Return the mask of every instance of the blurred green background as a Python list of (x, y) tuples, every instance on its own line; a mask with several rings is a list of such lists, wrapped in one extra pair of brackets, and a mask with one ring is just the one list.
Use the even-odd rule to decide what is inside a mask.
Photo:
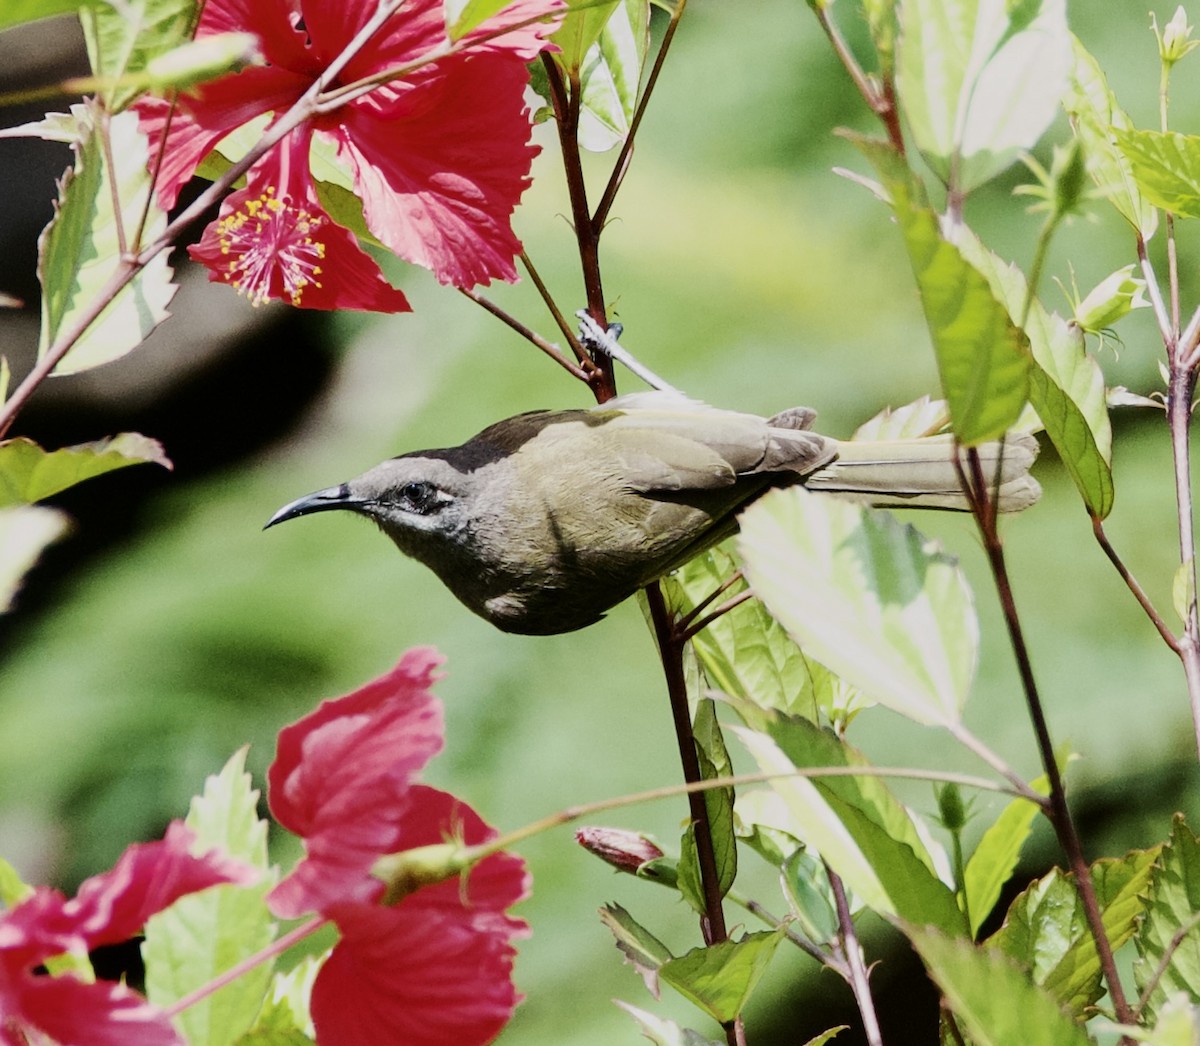
[[(93, 438), (140, 423), (178, 458), (175, 473), (108, 476), (62, 500), (80, 519), (77, 533), (30, 576), (19, 610), (0, 627), (0, 849), (31, 879), (69, 885), (109, 864), (130, 840), (155, 836), (238, 746), (251, 742), (250, 765), (260, 783), (278, 729), (314, 705), (384, 672), (410, 645), (433, 644), (446, 655), (447, 746), (425, 777), (470, 801), (495, 826), (513, 828), (566, 805), (677, 782), (676, 748), (652, 642), (633, 602), (581, 634), (538, 639), (504, 636), (462, 609), (425, 569), (399, 556), (371, 526), (331, 513), (262, 534), (261, 525), (285, 500), (347, 478), (395, 452), (458, 443), (498, 418), (536, 407), (587, 404), (587, 392), (475, 305), (415, 270), (395, 268), (415, 312), (392, 318), (254, 312), (222, 287), (198, 292), (171, 343), (139, 349), (107, 389), (76, 379), (28, 410), (25, 429), (48, 440)], [(907, 261), (884, 206), (830, 169), (864, 165), (832, 128), (874, 129), (806, 6), (798, 2), (690, 3), (603, 243), (605, 290), (629, 349), (683, 390), (721, 406), (768, 413), (800, 403), (817, 408), (821, 430), (843, 436), (876, 411), (936, 390), (936, 376)], [(1088, 518), (1049, 449), (1036, 470), (1047, 491), (1038, 508), (1006, 526), (1010, 563), (1054, 737), (1081, 755), (1070, 776), (1089, 852), (1110, 854), (1164, 838), (1172, 810), (1197, 811), (1194, 744), (1181, 671), (1090, 538)], [(681, 999), (651, 1000), (594, 915), (601, 902), (619, 900), (678, 953), (698, 942), (694, 919), (668, 892), (614, 875), (559, 829), (522, 847), (534, 875), (534, 897), (520, 908), (534, 933), (521, 947), (516, 979), (528, 997), (500, 1042), (598, 1044), (642, 1041), (613, 996), (701, 1026)], [(1159, 412), (1126, 410), (1115, 415), (1117, 504), (1108, 531), (1159, 606), (1168, 608), (1177, 548), (1167, 431)], [(968, 723), (1026, 775), (1039, 772), (1028, 721), (971, 521), (942, 514), (909, 517), (960, 556), (975, 590), (986, 639)], [(1140, 126), (1156, 126), (1157, 53), (1143, 6), (1074, 3), (1072, 27), (1103, 64), (1120, 99)], [(846, 987), (803, 958), (780, 957), (749, 1018), (753, 1042), (799, 1042), (837, 1020), (854, 1020)], [(516, 227), (566, 312), (583, 305), (551, 127), (539, 128), (542, 153)], [(1111, 210), (1094, 205), (1099, 222), (1077, 220), (1057, 239), (1047, 274), (1086, 289), (1134, 256), (1132, 238)], [(849, 736), (879, 763), (978, 770), (949, 739), (877, 709), (856, 720)], [(911, 987), (911, 966), (885, 932), (867, 935), (889, 957), (874, 974), (890, 1042), (929, 1041), (934, 998)], [(1010, 190), (1028, 176), (1016, 171), (968, 201), (967, 218), (999, 252), (1027, 265), (1039, 221)], [(1122, 345), (1099, 352), (1110, 381), (1146, 394), (1158, 386), (1159, 340), (1146, 310), (1121, 324)], [(646, 829), (676, 848), (683, 800), (613, 813), (604, 822)], [(1176, 71), (1172, 124), (1194, 132), (1199, 114), (1195, 57)], [(529, 283), (486, 292), (552, 338), (555, 333)], [(190, 380), (165, 398), (140, 393), (147, 373), (186, 364)], [(1185, 303), (1197, 300), (1192, 228), (1180, 227)], [(200, 365), (214, 322), (231, 350), (213, 365)], [(860, 17), (849, 3), (834, 12), (850, 39), (862, 43)], [(785, 906), (768, 874), (749, 887), (777, 912)], [(932, 790), (915, 784), (903, 793), (921, 813), (933, 813)], [(1056, 858), (1048, 838), (1030, 856), (1030, 871)], [(1041, 296), (1053, 309), (1067, 306), (1049, 278)], [(611, 156), (590, 164), (597, 195)], [(1064, 140), (1061, 120), (1046, 140)]]

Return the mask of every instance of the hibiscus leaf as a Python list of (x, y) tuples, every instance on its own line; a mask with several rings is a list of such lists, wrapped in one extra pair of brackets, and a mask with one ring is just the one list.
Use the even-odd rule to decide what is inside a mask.
[(16, 507), (0, 508), (0, 614), (10, 609), (23, 577), (32, 567), (45, 547), (61, 537), (68, 528), (67, 516), (56, 510), (34, 506), (21, 505)]
[(1176, 815), (1170, 839), (1162, 850), (1158, 866), (1152, 873), (1143, 923), (1139, 928), (1135, 940), (1139, 957), (1134, 966), (1135, 982), (1142, 993), (1165, 959), (1166, 965), (1146, 1004), (1146, 1016), (1152, 1021), (1173, 994), (1184, 991), (1192, 1000), (1200, 996), (1200, 841), (1193, 834), (1181, 815)]
[[(182, 898), (147, 922), (143, 947), (147, 994), (152, 1002), (164, 1008), (270, 944), (277, 930), (263, 901), (276, 876), (268, 862), (266, 845), (267, 825), (257, 814), (258, 791), (251, 789), (251, 779), (244, 769), (246, 748), (234, 753), (219, 775), (209, 776), (202, 795), (193, 799), (186, 822), (196, 835), (194, 853), (217, 849), (262, 871), (261, 880), (252, 886), (223, 885)], [(254, 1023), (271, 977), (272, 963), (266, 961), (181, 1013), (177, 1019), (191, 1045), (233, 1042)]]
[[(1033, 823), (1039, 813), (1038, 806), (1026, 799), (1018, 797), (1011, 800), (997, 818), (983, 834), (965, 867), (962, 885), (971, 919), (971, 934), (975, 935), (996, 904), (1004, 884), (1010, 879), (1018, 861), (1022, 847), (1032, 830)], [(1043, 776), (1030, 783), (1030, 787), (1042, 795), (1050, 794), (1047, 779)]]
[[(1112, 509), (1114, 493), (1111, 469), (1112, 434), (1103, 373), (1095, 359), (1084, 351), (1083, 331), (1033, 299), (1024, 325), (1032, 359), (1029, 399), (1091, 513), (1103, 520)], [(1014, 323), (1019, 320), (1027, 295), (1027, 281), (1020, 269), (1001, 260), (965, 229), (958, 245), (964, 257), (984, 276), (997, 300), (1006, 308)]]
[(642, 1035), (655, 1046), (722, 1046), (716, 1041), (708, 1038), (693, 1029), (683, 1027), (672, 1021), (657, 1016), (621, 1000), (614, 1000), (617, 1006), (629, 1013), (638, 1024)]
[(288, 972), (275, 972), (261, 1011), (250, 1029), (236, 1040), (236, 1046), (311, 1046), (315, 1040), (315, 1033), (309, 1013), (312, 985), (326, 956), (307, 955)]
[(1152, 204), (1177, 216), (1200, 217), (1200, 136), (1136, 129), (1116, 129), (1113, 133), (1118, 147), (1130, 164), (1132, 174), (1143, 197)]
[(613, 10), (594, 43), (586, 50), (580, 70), (582, 101), (579, 129), (579, 144), (590, 151), (602, 152), (622, 143), (628, 136), (637, 102), (638, 90), (649, 39), (649, 4), (644, 0), (622, 0)]
[(26, 437), (0, 442), (0, 506), (37, 502), (88, 479), (118, 469), (142, 463), (153, 463), (172, 468), (159, 442), (136, 433), (123, 433), (108, 439), (47, 451)]
[(34, 888), (23, 882), (16, 869), (7, 861), (0, 857), (0, 907), (11, 908), (34, 894)]
[(103, 0), (7, 0), (0, 8), (0, 30), (21, 24), (100, 5)]
[(891, 514), (873, 511), (796, 487), (769, 493), (743, 513), (738, 545), (752, 589), (808, 655), (875, 701), (926, 726), (958, 723), (974, 672), (978, 643), (978, 628), (972, 597), (957, 562), (910, 525), (901, 525)]
[[(72, 107), (80, 132), (74, 167), (63, 178), (55, 216), (39, 240), (39, 277), (43, 290), (39, 357), (78, 322), (119, 271), (121, 252), (120, 228), (124, 230), (127, 246), (148, 207), (143, 235), (148, 242), (160, 233), (166, 226), (166, 215), (151, 201), (146, 142), (133, 112), (116, 114), (106, 121), (115, 173), (108, 166), (96, 114), (85, 106)], [(161, 252), (127, 283), (92, 321), (55, 369), (55, 374), (74, 373), (117, 359), (132, 350), (164, 319), (175, 288), (165, 252)], [(119, 214), (113, 208), (114, 193), (120, 204)]]
[(996, 176), (1035, 144), (1056, 116), (1059, 101), (1067, 87), (1071, 56), (1065, 0), (1027, 0), (1023, 3), (1006, 3), (1002, 0), (909, 0), (901, 6), (897, 70), (900, 101), (919, 149), (942, 181), (964, 193)]
[(641, 976), (648, 990), (655, 998), (659, 998), (658, 972), (662, 965), (671, 959), (672, 955), (665, 945), (635, 920), (626, 909), (617, 904), (606, 904), (599, 911), (600, 919), (613, 935), (617, 946), (625, 959)]
[(1141, 194), (1129, 160), (1117, 146), (1113, 137), (1114, 133), (1131, 128), (1132, 124), (1117, 102), (1098, 63), (1077, 40), (1073, 40), (1074, 60), (1069, 91), (1064, 100), (1064, 106), (1076, 135), (1083, 147), (1088, 173), (1101, 192), (1145, 240), (1149, 240), (1157, 228), (1158, 212)]
[[(718, 887), (721, 897), (725, 895), (733, 884), (737, 871), (737, 851), (734, 827), (734, 790), (728, 788), (708, 789), (703, 793), (718, 876)], [(702, 780), (733, 775), (733, 769), (715, 713), (715, 702), (709, 698), (703, 698), (697, 702), (693, 731)]]
[(1030, 361), (1026, 341), (981, 274), (956, 246), (942, 237), (937, 216), (927, 204), (923, 187), (888, 144), (846, 132), (846, 137), (859, 147), (876, 168), (884, 184), (905, 241), (935, 351), (943, 392), (949, 408), (953, 430), (960, 443), (969, 446), (996, 439), (1015, 425), (1028, 398)]
[(730, 939), (705, 947), (695, 948), (682, 956), (668, 960), (659, 969), (660, 978), (721, 1023), (736, 1019), (762, 975), (784, 933), (784, 927), (774, 930), (746, 934), (739, 940)]
[(1025, 972), (1007, 956), (976, 946), (968, 941), (951, 939), (929, 929), (910, 927), (905, 931), (952, 1012), (961, 1020), (976, 1046), (1010, 1046), (1016, 1042), (1026, 1046), (1087, 1046), (1093, 1042), (1084, 1029), (1062, 1011), (1053, 996), (1030, 980)]
[(109, 112), (117, 112), (129, 104), (141, 92), (139, 84), (123, 82), (123, 78), (137, 78), (152, 60), (182, 44), (189, 38), (196, 10), (196, 0), (125, 0), (118, 7), (97, 5), (90, 8), (81, 19), (93, 73), (109, 83), (100, 93)]
[[(1034, 982), (1052, 994), (1060, 1005), (1082, 1020), (1104, 992), (1098, 955), (1075, 884), (1070, 876), (1056, 868), (1023, 891), (1010, 906), (1003, 926), (987, 942), (987, 949), (1004, 953), (1027, 969)], [(1114, 952), (1130, 938), (1144, 905), (1139, 896), (1146, 891), (1158, 849), (1130, 852), (1124, 858), (1101, 860), (1092, 865), (1091, 874), (1108, 940)]]
[[(568, 73), (579, 73), (588, 52), (597, 42), (608, 20), (622, 0), (567, 0), (567, 12), (558, 28), (551, 37), (552, 41), (560, 50), (552, 56)], [(646, 0), (641, 1), (648, 7)]]

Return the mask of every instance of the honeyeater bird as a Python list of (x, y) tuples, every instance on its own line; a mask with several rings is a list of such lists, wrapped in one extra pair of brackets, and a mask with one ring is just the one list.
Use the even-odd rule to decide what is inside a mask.
[[(346, 509), (374, 520), (403, 552), (429, 566), (464, 605), (506, 632), (556, 635), (590, 625), (621, 601), (736, 530), (736, 513), (769, 488), (797, 484), (875, 505), (967, 509), (949, 435), (880, 442), (840, 441), (809, 430), (814, 412), (798, 407), (769, 418), (710, 407), (673, 392), (652, 391), (622, 395), (594, 408), (529, 412), (498, 422), (458, 447), (417, 451), (389, 459), (353, 479), (299, 498), (274, 513), (267, 526), (322, 510)], [(998, 476), (999, 509), (1010, 512), (1035, 502), (1041, 490), (1028, 473), (1038, 449), (1032, 436), (1010, 434), (1004, 441), (979, 448), (986, 477)]]

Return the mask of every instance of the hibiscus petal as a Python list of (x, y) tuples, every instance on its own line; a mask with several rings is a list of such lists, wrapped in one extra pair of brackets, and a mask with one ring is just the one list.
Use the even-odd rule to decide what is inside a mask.
[(529, 181), (529, 169), (538, 149), (529, 143), (531, 121), (522, 96), (529, 74), (523, 63), (504, 56), (486, 53), (469, 59), (453, 59), (439, 65), (439, 76), (392, 95), (393, 103), (384, 105), (371, 94), (340, 113), (340, 127), (321, 127), (336, 140), (340, 155), (354, 173), (368, 226), (376, 237), (401, 257), (431, 269), (441, 282), (465, 288), (497, 279), (516, 280), (514, 259), (521, 246), (510, 227), (511, 215)]
[[(6, 1021), (13, 1021), (20, 1030), (23, 1025), (61, 1043), (86, 1043), (90, 1046), (176, 1046), (185, 1042), (171, 1024), (165, 1013), (125, 986), (107, 982), (85, 983), (70, 975), (27, 977), (8, 987), (9, 998), (0, 999), (0, 1011), (7, 1006), (17, 1011), (11, 1015), (4, 1013)], [(29, 1041), (42, 1041), (32, 1036)]]
[(391, 672), (344, 697), (323, 702), (314, 712), (280, 732), (276, 759), (268, 771), (269, 803), (278, 822), (305, 839), (307, 857), (268, 897), (272, 910), (282, 917), (293, 917), (307, 911), (322, 910), (342, 899), (369, 900), (382, 889), (368, 871), (378, 856), (400, 848), (400, 832), (412, 779), (442, 746), (443, 722), (440, 703), (429, 691), (442, 658), (429, 647), (409, 651)]

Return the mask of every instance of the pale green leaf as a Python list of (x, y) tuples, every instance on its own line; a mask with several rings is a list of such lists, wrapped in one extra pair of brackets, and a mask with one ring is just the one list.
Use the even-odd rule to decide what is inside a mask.
[[(1030, 971), (1033, 980), (1053, 995), (1063, 1007), (1082, 1020), (1104, 993), (1099, 958), (1073, 878), (1056, 869), (1029, 886), (1011, 905), (1004, 924), (987, 942), (987, 948), (1004, 953)], [(1123, 858), (1097, 861), (1090, 870), (1106, 934), (1114, 952), (1132, 936), (1136, 921), (1143, 907), (1140, 895), (1146, 890), (1157, 851), (1133, 851)]]
[(137, 96), (139, 87), (116, 81), (145, 72), (150, 61), (188, 41), (196, 16), (196, 0), (124, 0), (117, 6), (97, 5), (84, 12), (81, 19), (92, 69), (96, 76), (110, 81), (109, 86), (100, 93), (106, 107), (111, 113), (121, 110)]
[(36, 506), (21, 505), (16, 507), (0, 508), (0, 614), (10, 609), (23, 577), (36, 562), (44, 548), (61, 537), (69, 527), (67, 517), (59, 511)]
[(617, 1006), (629, 1013), (637, 1023), (643, 1036), (655, 1046), (723, 1046), (723, 1044), (708, 1038), (693, 1029), (685, 1028), (672, 1021), (657, 1016), (621, 1000), (614, 1000)]
[(1073, 321), (1086, 332), (1102, 332), (1136, 309), (1150, 307), (1144, 296), (1146, 285), (1145, 280), (1133, 274), (1137, 263), (1128, 263), (1102, 280), (1073, 308)]
[(945, 400), (932, 399), (927, 395), (911, 403), (897, 408), (887, 408), (858, 427), (852, 436), (852, 440), (877, 441), (912, 439), (935, 435), (945, 431), (949, 423), (949, 411)]
[(957, 724), (973, 678), (978, 644), (978, 628), (971, 594), (955, 560), (910, 526), (900, 524), (890, 514), (870, 511), (796, 487), (767, 494), (742, 515), (738, 547), (753, 590), (805, 651), (851, 685), (882, 704), (918, 722), (933, 725)]
[[(707, 789), (703, 795), (708, 816), (710, 832), (718, 878), (718, 890), (723, 897), (732, 886), (737, 873), (737, 850), (733, 814), (734, 794), (733, 788)], [(709, 780), (733, 775), (733, 769), (715, 713), (715, 702), (709, 698), (702, 698), (697, 703), (693, 729), (702, 779)]]
[(497, 14), (510, 4), (513, 0), (444, 0), (445, 21), (448, 35), (451, 41), (456, 41), (461, 39), (490, 18)]
[(923, 189), (902, 161), (886, 143), (847, 134), (879, 171), (904, 238), (936, 355), (943, 392), (957, 440), (966, 447), (999, 438), (1015, 425), (1028, 398), (1030, 362), (1025, 338), (995, 296), (986, 279), (954, 245), (942, 237), (938, 219), (926, 202)]
[(840, 928), (836, 903), (824, 864), (803, 848), (798, 848), (783, 863), (780, 869), (780, 878), (791, 912), (802, 931), (812, 942), (823, 945), (836, 942)]
[(926, 928), (909, 927), (906, 932), (950, 1009), (964, 1026), (976, 1046), (1085, 1046), (1093, 1042), (1084, 1029), (1063, 1012), (1050, 994), (1030, 981), (1027, 974), (1009, 958), (990, 950), (979, 948), (968, 941), (948, 938)]
[(1179, 565), (1174, 575), (1172, 587), (1172, 600), (1174, 609), (1185, 626), (1190, 616), (1190, 609), (1196, 598), (1196, 576), (1194, 560), (1190, 557)]
[(633, 918), (628, 911), (618, 904), (606, 904), (599, 911), (601, 921), (612, 933), (616, 943), (624, 958), (641, 976), (648, 990), (655, 998), (659, 997), (659, 971), (663, 964), (671, 960), (672, 955), (665, 945)]
[(775, 775), (770, 785), (783, 798), (790, 816), (787, 833), (801, 840), (831, 866), (862, 904), (885, 916), (895, 915), (919, 923), (936, 925), (948, 933), (966, 934), (966, 923), (950, 888), (937, 876), (932, 859), (911, 817), (878, 777), (868, 773), (860, 776), (799, 777), (788, 773), (797, 767), (868, 765), (859, 752), (809, 722), (772, 714), (753, 729), (736, 728), (736, 732), (762, 771)]
[[(127, 240), (133, 236), (147, 207), (149, 211), (143, 234), (147, 242), (163, 231), (167, 217), (149, 198), (148, 148), (134, 112), (117, 113), (107, 122), (116, 177), (107, 165), (100, 132), (93, 124), (93, 115), (84, 105), (72, 108), (82, 132), (74, 167), (63, 179), (56, 215), (39, 240), (39, 278), (43, 287), (42, 324), (38, 355), (43, 357), (60, 336), (80, 322), (119, 270), (121, 250), (118, 227), (123, 229)], [(165, 252), (160, 252), (105, 306), (55, 369), (55, 374), (74, 373), (117, 359), (132, 350), (168, 315), (167, 309), (175, 290)], [(113, 210), (114, 191), (120, 202), (120, 215)]]
[(33, 887), (24, 883), (14, 867), (0, 856), (0, 906), (11, 909), (34, 893)]
[[(144, 946), (147, 996), (158, 1006), (168, 1006), (271, 943), (277, 930), (263, 899), (276, 878), (268, 863), (266, 845), (267, 825), (257, 815), (257, 795), (244, 768), (246, 749), (234, 754), (219, 775), (208, 777), (203, 794), (193, 800), (186, 822), (196, 835), (195, 850), (200, 853), (215, 849), (263, 871), (259, 882), (249, 887), (224, 885), (183, 897), (147, 922)], [(234, 1042), (254, 1024), (270, 981), (273, 963), (266, 961), (182, 1012), (177, 1018), (191, 1046), (218, 1046)]]
[(1152, 1027), (1112, 1025), (1112, 1029), (1136, 1041), (1155, 1046), (1195, 1046), (1200, 1040), (1200, 1010), (1186, 993), (1178, 992), (1168, 997), (1159, 1010), (1157, 1022)]
[[(1086, 354), (1082, 331), (1055, 313), (1048, 312), (1036, 298), (1031, 301), (1024, 327), (1033, 361), (1029, 393), (1031, 401), (1062, 460), (1093, 515), (1103, 519), (1112, 509), (1114, 494), (1111, 470), (1112, 434), (1107, 405), (1103, 373), (1094, 358)], [(1028, 284), (1023, 273), (988, 250), (976, 237), (964, 230), (959, 246), (964, 255), (987, 280), (994, 294), (1016, 321), (1024, 311)]]
[(1150, 203), (1180, 217), (1200, 217), (1200, 136), (1136, 129), (1118, 129), (1113, 132), (1117, 146), (1128, 161), (1134, 178), (1143, 197)]
[(0, 6), (0, 30), (57, 15), (78, 11), (95, 6), (104, 6), (101, 0), (6, 0)]
[(159, 442), (136, 433), (123, 433), (107, 439), (48, 451), (24, 437), (0, 442), (0, 507), (39, 501), (86, 480), (114, 470), (142, 463), (154, 463), (170, 469), (172, 465)]
[(636, 107), (641, 74), (649, 39), (649, 0), (621, 0), (612, 11), (597, 39), (586, 51), (580, 72), (582, 87), (582, 103), (578, 134), (579, 144), (590, 151), (601, 152), (623, 143), (628, 136)]
[(1149, 240), (1157, 227), (1157, 211), (1141, 194), (1128, 160), (1114, 142), (1113, 133), (1133, 126), (1110, 90), (1103, 72), (1099, 65), (1078, 40), (1073, 40), (1073, 64), (1069, 89), (1063, 103), (1076, 135), (1083, 147), (1088, 172), (1100, 191), (1145, 240)]
[(560, 26), (550, 38), (560, 50), (553, 55), (556, 62), (568, 73), (580, 73), (587, 54), (596, 43), (608, 20), (623, 0), (567, 0), (567, 12)]
[[(1018, 797), (1011, 800), (993, 823), (985, 831), (967, 863), (964, 871), (963, 888), (970, 916), (972, 937), (976, 934), (998, 900), (1003, 886), (1011, 877), (1016, 867), (1022, 847), (1029, 835), (1040, 809), (1027, 799)], [(1048, 782), (1044, 776), (1030, 783), (1030, 787), (1042, 795), (1049, 795)]]
[(684, 955), (665, 962), (659, 969), (660, 978), (721, 1023), (734, 1020), (741, 1012), (754, 988), (761, 978), (784, 932), (781, 928), (777, 930), (748, 933), (738, 940), (732, 939), (693, 949)]
[(1145, 918), (1135, 938), (1139, 958), (1134, 967), (1135, 981), (1141, 993), (1147, 989), (1153, 976), (1165, 962), (1165, 966), (1147, 1001), (1146, 1013), (1152, 1021), (1170, 995), (1183, 991), (1193, 1001), (1200, 1000), (1200, 843), (1181, 816), (1177, 814), (1169, 841), (1162, 849), (1158, 866), (1153, 870), (1145, 908)]
[(907, 0), (901, 7), (897, 71), (901, 108), (909, 122), (915, 142), (939, 178), (964, 194), (1004, 170), (1035, 144), (1053, 120), (1067, 84), (1071, 57), (1065, 0), (1044, 0), (1015, 4), (1001, 0)]
[(237, 1040), (237, 1046), (311, 1046), (315, 1041), (315, 1031), (309, 1014), (312, 986), (326, 956), (307, 955), (287, 973), (275, 972), (261, 1011), (250, 1029)]

